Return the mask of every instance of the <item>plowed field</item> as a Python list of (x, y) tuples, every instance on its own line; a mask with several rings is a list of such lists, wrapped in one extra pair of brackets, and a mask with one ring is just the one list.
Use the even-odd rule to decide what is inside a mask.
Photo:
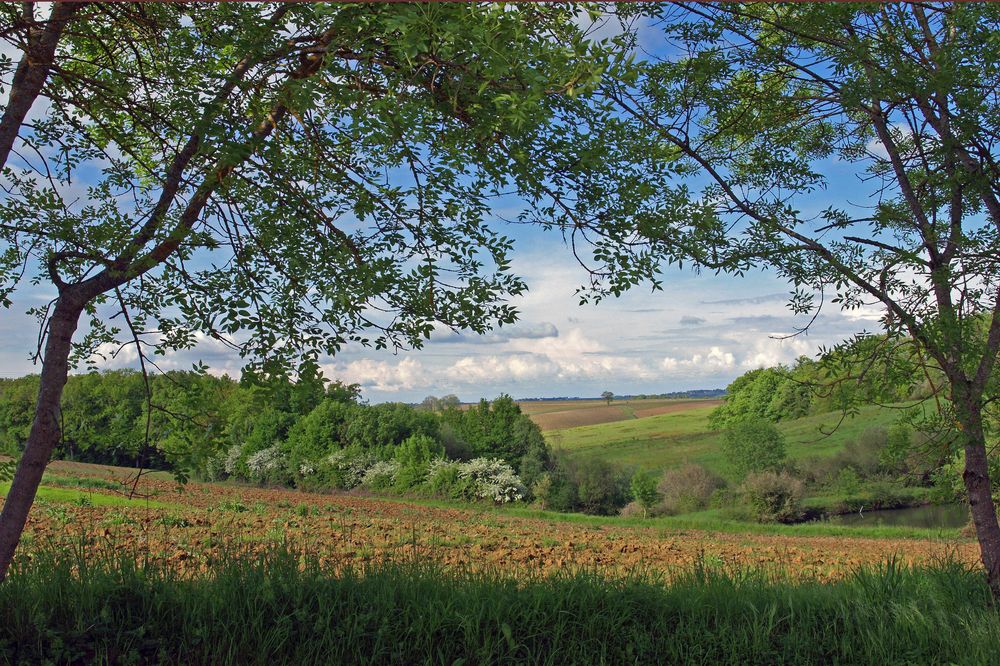
[[(702, 560), (717, 565), (779, 567), (792, 575), (835, 579), (861, 564), (882, 562), (891, 556), (909, 565), (951, 555), (974, 563), (977, 549), (970, 541), (946, 541), (738, 534), (608, 524), (588, 524), (513, 516), (489, 509), (439, 507), (349, 494), (328, 495), (218, 484), (189, 483), (180, 492), (172, 481), (143, 477), (138, 489), (165, 506), (147, 508), (142, 501), (124, 506), (85, 506), (86, 502), (35, 504), (21, 553), (47, 545), (132, 552), (139, 556), (169, 561), (184, 569), (208, 567), (229, 549), (262, 549), (277, 541), (301, 547), (333, 564), (385, 560), (432, 560), (450, 567), (473, 568), (490, 567), (517, 572), (586, 567), (612, 574), (645, 568), (668, 573)], [(54, 462), (50, 474), (112, 478), (114, 469)], [(112, 490), (93, 490), (97, 493), (114, 494)]]

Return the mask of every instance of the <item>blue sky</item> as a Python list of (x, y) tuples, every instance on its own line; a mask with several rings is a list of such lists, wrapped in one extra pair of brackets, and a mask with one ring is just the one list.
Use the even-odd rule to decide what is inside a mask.
[[(518, 225), (506, 226), (498, 221), (496, 227), (515, 239), (513, 271), (525, 279), (530, 291), (512, 301), (521, 314), (519, 323), (482, 336), (471, 334), (458, 335), (442, 328), (420, 349), (396, 354), (349, 346), (335, 358), (321, 359), (326, 377), (361, 384), (364, 397), (374, 402), (391, 400), (418, 401), (427, 395), (456, 394), (465, 401), (507, 393), (516, 397), (596, 396), (606, 389), (621, 394), (723, 387), (746, 370), (792, 361), (800, 355), (814, 356), (820, 346), (833, 344), (855, 333), (877, 327), (878, 309), (842, 313), (829, 305), (806, 334), (782, 340), (806, 322), (787, 309), (788, 286), (771, 273), (760, 271), (741, 277), (696, 274), (689, 270), (665, 271), (662, 291), (653, 293), (642, 285), (620, 298), (580, 307), (574, 291), (588, 279), (558, 234)], [(15, 295), (13, 308), (0, 312), (0, 376), (17, 376), (38, 370), (28, 359), (37, 342), (37, 322), (24, 311), (49, 301), (54, 290), (25, 283)], [(822, 166), (829, 180), (828, 188), (799, 203), (807, 215), (828, 207), (863, 203), (871, 187), (861, 184), (852, 166), (834, 161)], [(186, 368), (201, 359), (215, 372), (239, 376), (240, 358), (216, 341), (204, 338), (196, 349), (170, 353), (160, 364), (163, 369)], [(100, 364), (104, 367), (135, 366), (135, 352), (127, 347), (121, 354)], [(642, 41), (651, 49), (656, 37), (644, 32)], [(598, 37), (614, 30), (613, 26), (600, 29)]]

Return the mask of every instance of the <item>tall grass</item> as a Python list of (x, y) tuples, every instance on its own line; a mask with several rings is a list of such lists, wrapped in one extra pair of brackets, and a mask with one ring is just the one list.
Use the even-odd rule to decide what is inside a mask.
[(381, 565), (335, 571), (286, 547), (255, 556), (228, 556), (208, 573), (183, 577), (170, 566), (114, 553), (86, 561), (75, 553), (45, 553), (18, 564), (0, 590), (0, 661), (11, 663), (202, 663), (225, 664), (318, 663), (397, 664), (624, 664), (628, 663), (793, 664), (999, 663), (1000, 659), (1000, 616), (992, 606), (981, 574), (950, 561), (915, 570), (891, 563), (859, 572), (839, 583), (795, 583), (763, 572), (728, 570), (703, 564), (668, 582), (646, 575), (611, 580), (586, 571), (516, 580), (497, 574), (448, 572), (425, 564)]

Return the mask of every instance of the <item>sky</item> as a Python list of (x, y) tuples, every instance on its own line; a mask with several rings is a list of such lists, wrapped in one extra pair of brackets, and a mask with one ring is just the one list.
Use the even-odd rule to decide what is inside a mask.
[[(831, 307), (825, 310), (806, 333), (789, 338), (806, 320), (787, 309), (789, 287), (774, 275), (762, 271), (738, 277), (679, 270), (665, 271), (662, 292), (638, 287), (620, 298), (580, 307), (574, 291), (587, 279), (558, 235), (516, 228), (513, 271), (527, 281), (529, 291), (511, 301), (520, 313), (518, 324), (499, 328), (486, 335), (457, 334), (441, 327), (421, 349), (395, 353), (348, 346), (336, 357), (321, 359), (325, 377), (361, 384), (363, 397), (372, 402), (394, 401), (417, 402), (429, 395), (457, 394), (464, 402), (506, 394), (519, 398), (572, 396), (594, 397), (606, 390), (622, 395), (723, 387), (747, 370), (791, 362), (800, 355), (814, 356), (822, 345), (830, 345), (876, 325), (877, 311), (842, 313)], [(39, 370), (27, 359), (37, 341), (37, 323), (23, 311), (48, 301), (50, 289), (29, 286), (17, 294), (13, 308), (0, 312), (0, 374), (14, 377)], [(198, 360), (204, 361), (214, 373), (239, 377), (240, 359), (219, 343), (205, 338), (195, 349), (174, 352), (158, 362), (162, 369), (187, 369)], [(135, 353), (127, 346), (118, 357), (99, 363), (102, 368), (135, 367)]]
[[(363, 397), (372, 402), (394, 401), (417, 402), (429, 395), (457, 394), (464, 402), (508, 394), (517, 398), (571, 396), (594, 397), (607, 390), (619, 395), (722, 388), (747, 370), (791, 362), (801, 355), (815, 356), (821, 347), (831, 345), (863, 330), (875, 330), (879, 313), (876, 309), (843, 313), (828, 305), (807, 332), (788, 338), (807, 321), (788, 309), (789, 285), (765, 270), (738, 277), (671, 269), (664, 272), (662, 292), (639, 286), (620, 298), (580, 307), (575, 292), (588, 278), (558, 234), (522, 226), (504, 227), (499, 221), (496, 226), (516, 241), (512, 271), (526, 280), (529, 292), (510, 301), (520, 312), (519, 322), (484, 335), (456, 334), (442, 327), (420, 349), (396, 353), (348, 346), (337, 356), (320, 359), (325, 377), (361, 385)], [(40, 370), (28, 359), (38, 343), (38, 324), (25, 310), (45, 304), (54, 294), (52, 288), (23, 284), (10, 309), (0, 311), (0, 376), (18, 376)], [(158, 363), (162, 369), (187, 369), (201, 360), (215, 373), (239, 377), (241, 359), (219, 343), (205, 337), (195, 349), (170, 353)], [(814, 205), (816, 210), (859, 194), (857, 176), (844, 165), (833, 162), (827, 165), (829, 187), (804, 203), (805, 212)], [(102, 368), (135, 367), (135, 352), (127, 347), (118, 356), (99, 363)], [(615, 28), (604, 26), (596, 35), (605, 36)]]

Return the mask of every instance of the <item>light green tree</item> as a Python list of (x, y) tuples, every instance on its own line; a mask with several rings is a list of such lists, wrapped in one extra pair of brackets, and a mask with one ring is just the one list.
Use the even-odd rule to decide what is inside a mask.
[(482, 5), (166, 4), (135, 7), (56, 4), (48, 16), (33, 3), (0, 7), (1, 38), (23, 50), (16, 62), (0, 61), (7, 102), (0, 123), (0, 298), (7, 306), (15, 289), (36, 280), (50, 285), (58, 296), (38, 314), (42, 324), (41, 377), (33, 424), (0, 517), (0, 579), (10, 563), (46, 463), (59, 437), (59, 404), (68, 369), (103, 349), (131, 343), (141, 357), (210, 340), (235, 349), (257, 377), (284, 376), (304, 358), (307, 364), (351, 341), (382, 348), (420, 345), (437, 323), (480, 332), (516, 316), (508, 298), (524, 291), (524, 283), (509, 271), (510, 240), (485, 224), (496, 193), (516, 191), (534, 201), (552, 198), (557, 187), (545, 164), (526, 159), (535, 150), (558, 154), (560, 108), (591, 88), (608, 60), (601, 45), (584, 40), (571, 7)]
[[(847, 309), (881, 308), (881, 343), (869, 345), (859, 371), (873, 361), (885, 360), (890, 385), (920, 365), (942, 380), (935, 391), (941, 403), (934, 424), (940, 438), (965, 457), (962, 476), (993, 596), (1000, 598), (1000, 528), (991, 491), (987, 446), (989, 422), (995, 421), (1000, 322), (1000, 103), (994, 92), (1000, 85), (1000, 8), (990, 4), (722, 4), (650, 6), (660, 36), (644, 35), (646, 59), (624, 64), (605, 79), (603, 100), (622, 115), (601, 134), (648, 165), (648, 175), (626, 191), (601, 176), (573, 173), (590, 214), (566, 216), (563, 226), (582, 260), (590, 265), (595, 295), (618, 294), (646, 279), (659, 286), (665, 262), (739, 275), (766, 267), (791, 283), (791, 306), (807, 325), (822, 305)], [(827, 173), (852, 168), (859, 183), (850, 193), (831, 189)], [(869, 340), (863, 332), (846, 346)]]
[(648, 516), (648, 511), (658, 502), (661, 496), (657, 488), (657, 480), (655, 476), (649, 472), (639, 471), (632, 476), (630, 483), (630, 487), (633, 498), (642, 508), (644, 517)]

